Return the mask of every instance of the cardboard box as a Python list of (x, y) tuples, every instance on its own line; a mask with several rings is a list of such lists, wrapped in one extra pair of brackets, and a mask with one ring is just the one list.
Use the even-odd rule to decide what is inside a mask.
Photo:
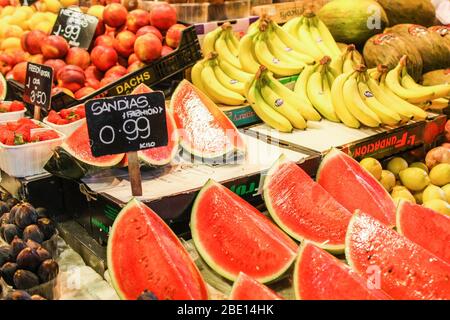
[(252, 7), (251, 14), (258, 16), (264, 15), (268, 16), (277, 23), (284, 23), (293, 18), (301, 16), (306, 9), (312, 9), (313, 12), (317, 12), (321, 7), (330, 0), (301, 0), (303, 1), (298, 1), (279, 3), (277, 3), (266, 5)]

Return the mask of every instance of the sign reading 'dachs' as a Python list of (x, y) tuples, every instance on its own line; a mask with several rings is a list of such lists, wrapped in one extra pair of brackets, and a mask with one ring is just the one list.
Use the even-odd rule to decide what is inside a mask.
[(51, 100), (51, 93), (53, 78), (53, 69), (49, 66), (28, 62), (27, 67), (23, 100), (28, 103), (46, 109), (50, 108)]
[(142, 94), (119, 96), (108, 98), (97, 99), (86, 102), (86, 115), (92, 153), (95, 157), (141, 150), (168, 145), (168, 136), (166, 120), (165, 99), (163, 92), (152, 92)]
[(61, 9), (52, 30), (52, 34), (61, 36), (66, 39), (71, 47), (78, 47), (88, 49), (94, 36), (98, 21), (97, 17), (85, 14), (76, 10), (66, 9)]

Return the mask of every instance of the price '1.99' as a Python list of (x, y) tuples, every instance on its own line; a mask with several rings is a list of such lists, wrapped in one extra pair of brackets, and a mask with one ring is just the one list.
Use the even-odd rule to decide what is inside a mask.
[[(148, 139), (151, 134), (151, 130), (150, 121), (145, 117), (141, 117), (136, 119), (129, 119), (124, 122), (122, 128), (118, 131), (125, 133), (126, 137), (129, 141), (133, 141), (139, 139)], [(100, 141), (104, 144), (111, 144), (114, 142), (116, 134), (114, 127), (107, 125), (103, 126), (99, 133)]]

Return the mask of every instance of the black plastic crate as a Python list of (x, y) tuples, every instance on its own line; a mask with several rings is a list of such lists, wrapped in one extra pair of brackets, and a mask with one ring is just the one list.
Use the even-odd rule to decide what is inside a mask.
[[(164, 87), (173, 88), (172, 84), (160, 84), (174, 75), (178, 75), (188, 68), (194, 65), (202, 56), (199, 42), (196, 33), (195, 26), (190, 26), (182, 31), (182, 36), (178, 48), (171, 53), (147, 65), (141, 69), (126, 75), (114, 82), (109, 84), (78, 100), (62, 92), (52, 96), (52, 109), (58, 111), (64, 108), (68, 108), (85, 102), (93, 98), (122, 95), (130, 94), (133, 89), (142, 83), (153, 87), (160, 85)], [(10, 91), (11, 98), (18, 100), (22, 100), (24, 85), (13, 80), (8, 80), (8, 87)], [(165, 92), (170, 93), (170, 90)]]

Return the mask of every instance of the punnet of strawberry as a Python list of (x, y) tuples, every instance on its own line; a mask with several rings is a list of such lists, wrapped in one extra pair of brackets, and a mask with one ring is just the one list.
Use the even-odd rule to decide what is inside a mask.
[[(32, 120), (27, 118), (22, 118), (17, 121), (13, 121), (0, 124), (0, 142), (6, 145), (10, 145), (11, 146), (50, 140), (59, 138), (59, 134), (55, 131), (51, 129), (44, 128), (39, 125)], [(45, 130), (34, 130), (32, 129), (47, 129)]]
[(2, 102), (0, 102), (0, 113), (12, 112), (21, 111), (25, 109), (25, 104), (19, 101), (6, 102), (4, 101)]
[(68, 109), (63, 109), (58, 112), (57, 112), (53, 110), (50, 111), (47, 117), (47, 121), (58, 125), (65, 125), (77, 121), (86, 117), (85, 112), (85, 106), (83, 105), (79, 105), (79, 106)]

